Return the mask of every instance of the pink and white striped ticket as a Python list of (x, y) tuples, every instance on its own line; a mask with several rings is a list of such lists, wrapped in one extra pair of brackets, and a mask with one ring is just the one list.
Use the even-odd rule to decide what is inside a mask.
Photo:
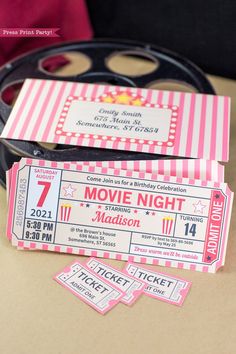
[(145, 268), (133, 263), (127, 263), (124, 269), (128, 274), (134, 277), (139, 280), (146, 281), (147, 285), (143, 292), (145, 295), (167, 302), (175, 305), (182, 306), (185, 299), (191, 286), (191, 282), (181, 278), (171, 275), (166, 274), (152, 269)]
[(80, 163), (63, 163), (38, 160), (22, 159), (18, 164), (14, 164), (11, 179), (11, 187), (7, 233), (14, 246), (69, 253), (163, 265), (210, 272), (214, 272), (224, 264), (233, 196), (227, 185), (223, 183), (197, 180), (140, 172), (85, 165)]
[(74, 261), (70, 266), (68, 266), (62, 271), (56, 274), (54, 278), (58, 283), (92, 307), (100, 313), (104, 314), (116, 305), (122, 298), (125, 294), (119, 289), (115, 286), (105, 281), (97, 274), (83, 264), (78, 261)]
[(135, 151), (176, 156), (199, 158), (222, 161), (228, 161), (230, 101), (230, 97), (152, 90), (148, 89), (107, 86), (73, 82), (27, 79), (24, 84), (1, 136), (3, 138), (55, 143), (131, 151)]

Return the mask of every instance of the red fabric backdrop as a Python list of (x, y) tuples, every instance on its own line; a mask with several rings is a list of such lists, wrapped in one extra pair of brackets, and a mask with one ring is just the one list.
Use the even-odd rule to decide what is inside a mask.
[(85, 2), (84, 0), (41, 0), (37, 1), (31, 0), (1, 0), (0, 5), (0, 28), (32, 28), (36, 27), (43, 28), (59, 28), (61, 29), (57, 32), (62, 36), (54, 38), (0, 38), (0, 65), (13, 58), (18, 55), (33, 49), (69, 40), (84, 40), (92, 38), (92, 30)]

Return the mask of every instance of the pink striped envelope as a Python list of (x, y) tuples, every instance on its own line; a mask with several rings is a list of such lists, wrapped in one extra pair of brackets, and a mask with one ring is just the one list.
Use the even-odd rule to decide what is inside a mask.
[(84, 146), (161, 154), (221, 161), (227, 161), (229, 149), (230, 97), (188, 93), (163, 91), (155, 90), (71, 82), (31, 79), (27, 79), (24, 84), (1, 136), (3, 138)]

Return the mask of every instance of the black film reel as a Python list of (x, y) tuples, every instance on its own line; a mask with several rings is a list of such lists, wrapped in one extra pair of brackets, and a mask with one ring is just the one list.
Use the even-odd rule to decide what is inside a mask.
[[(94, 83), (107, 83), (111, 85), (117, 85), (135, 87), (149, 87), (150, 83), (163, 80), (167, 82), (170, 80), (183, 83), (192, 88), (197, 92), (210, 94), (214, 94), (214, 90), (204, 74), (192, 63), (178, 55), (167, 50), (148, 44), (130, 41), (100, 40), (95, 40), (86, 42), (70, 42), (44, 48), (19, 57), (3, 66), (0, 70), (0, 132), (1, 132), (9, 116), (12, 107), (4, 97), (7, 90), (12, 86), (20, 86), (25, 78), (34, 78)], [(159, 155), (81, 147), (74, 147), (63, 145), (58, 145), (53, 150), (33, 142), (29, 142), (12, 140), (3, 140), (0, 146), (0, 182), (5, 186), (5, 171), (10, 168), (13, 162), (19, 160), (22, 156), (29, 157), (35, 157), (50, 160), (62, 161), (111, 160), (132, 160), (169, 158)], [(125, 56), (140, 58), (154, 64), (155, 68), (150, 72), (137, 75), (127, 72), (122, 74), (113, 71), (109, 65), (109, 60), (118, 54)], [(80, 54), (82, 59), (86, 58), (89, 64), (85, 67), (84, 72), (80, 73), (67, 74), (56, 76), (53, 72), (53, 67), (57, 66), (66, 62), (64, 55), (66, 53), (76, 53)]]

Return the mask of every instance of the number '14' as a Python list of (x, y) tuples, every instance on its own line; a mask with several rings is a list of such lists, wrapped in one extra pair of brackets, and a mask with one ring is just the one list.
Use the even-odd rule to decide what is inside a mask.
[(188, 236), (190, 234), (194, 237), (196, 234), (196, 224), (193, 224), (187, 223), (183, 226), (185, 226), (185, 236)]

